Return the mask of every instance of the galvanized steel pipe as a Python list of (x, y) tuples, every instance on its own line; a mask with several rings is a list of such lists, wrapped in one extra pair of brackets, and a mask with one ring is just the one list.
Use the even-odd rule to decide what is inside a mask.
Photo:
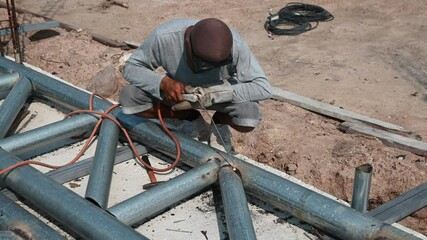
[(155, 214), (180, 201), (183, 199), (201, 191), (216, 182), (218, 177), (219, 163), (215, 160), (211, 160), (205, 164), (201, 165), (148, 190), (118, 204), (108, 209), (109, 212), (115, 216), (122, 222), (128, 225), (132, 225), (140, 222), (147, 218), (151, 217)]
[(40, 154), (42, 154), (51, 150), (64, 146), (73, 142), (79, 141), (79, 139), (73, 139), (72, 137), (80, 136), (86, 132), (92, 131), (98, 119), (96, 117), (86, 114), (78, 115), (34, 129), (29, 131), (8, 137), (4, 139), (0, 139), (0, 147), (12, 154), (25, 159)]
[[(29, 239), (65, 239), (64, 237), (48, 226), (33, 215), (25, 210), (13, 201), (0, 193), (0, 230), (8, 230), (19, 233), (23, 235)], [(0, 234), (0, 239), (6, 239), (8, 238), (3, 238)]]
[(4, 74), (0, 74), (0, 92), (7, 91), (8, 91), (13, 88), (13, 87), (18, 80), (19, 78), (19, 74), (17, 73), (6, 73)]
[(7, 240), (23, 240), (22, 238), (13, 232), (11, 231), (5, 230), (7, 231), (0, 231), (0, 239)]
[[(106, 212), (92, 204), (75, 193), (47, 177), (32, 167), (27, 165), (15, 169), (6, 174), (0, 175), (0, 186), (5, 187), (17, 193), (32, 203), (69, 228), (78, 235), (86, 239), (112, 240), (121, 239), (147, 239), (131, 228), (121, 223), (115, 218)], [(0, 148), (0, 170), (22, 161), (20, 159), (12, 155)]]
[(30, 80), (24, 77), (21, 77), (9, 93), (0, 106), (0, 138), (4, 138), (16, 117), (30, 95), (32, 90), (32, 86)]
[(219, 174), (219, 183), (224, 210), (226, 218), (228, 232), (231, 240), (245, 240), (256, 239), (256, 236), (251, 217), (244, 189), (240, 178), (234, 170), (229, 166), (225, 166), (220, 169)]
[(353, 187), (353, 192), (352, 196), (351, 207), (359, 212), (366, 213), (367, 211), (371, 183), (372, 169), (373, 169), (371, 164), (365, 164), (360, 166), (356, 167)]
[(118, 141), (119, 135), (119, 128), (112, 120), (104, 119), (102, 123), (99, 135), (95, 154), (92, 169), (90, 174), (85, 196), (86, 198), (96, 204), (103, 209), (107, 208), (112, 176)]
[(393, 224), (391, 223), (397, 222), (417, 211), (427, 206), (427, 182), (426, 182), (406, 192), (391, 200), (376, 208), (366, 214), (386, 223)]

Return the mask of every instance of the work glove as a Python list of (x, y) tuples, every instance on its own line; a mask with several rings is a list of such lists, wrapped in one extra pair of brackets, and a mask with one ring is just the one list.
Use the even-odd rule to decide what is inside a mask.
[(185, 94), (183, 94), (184, 99), (185, 100), (172, 106), (172, 110), (177, 111), (189, 109), (200, 109), (207, 108), (215, 104), (230, 102), (232, 101), (233, 93), (233, 89), (228, 81), (224, 80), (221, 84), (219, 84), (207, 87), (193, 87), (189, 85), (185, 86)]

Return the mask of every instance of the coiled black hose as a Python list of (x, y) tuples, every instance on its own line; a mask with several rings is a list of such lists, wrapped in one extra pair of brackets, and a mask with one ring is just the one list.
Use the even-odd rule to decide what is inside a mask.
[[(302, 33), (313, 29), (317, 27), (319, 21), (329, 21), (333, 20), (334, 16), (326, 10), (321, 7), (315, 5), (299, 3), (293, 2), (295, 3), (289, 3), (276, 14), (270, 14), (270, 15), (264, 25), (264, 29), (271, 34), (278, 35), (297, 35)], [(311, 22), (315, 22), (314, 26)]]

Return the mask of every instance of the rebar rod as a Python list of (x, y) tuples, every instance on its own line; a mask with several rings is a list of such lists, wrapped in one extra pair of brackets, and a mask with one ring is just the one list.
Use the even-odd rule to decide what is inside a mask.
[[(13, 201), (8, 198), (0, 193), (0, 230), (9, 230), (13, 232), (17, 232), (25, 236), (29, 239), (66, 239), (33, 215), (25, 210)], [(0, 237), (0, 239), (5, 239), (3, 238)]]
[(0, 139), (5, 137), (7, 133), (13, 122), (29, 96), (32, 90), (32, 86), (30, 80), (24, 77), (21, 77), (9, 93), (0, 106)]
[(245, 193), (240, 177), (234, 172), (232, 168), (228, 166), (225, 166), (220, 169), (219, 174), (219, 185), (220, 187), (222, 200), (226, 217), (227, 227), (228, 232), (231, 240), (235, 240), (239, 239), (243, 240), (256, 239), (256, 236), (251, 217)]
[(13, 45), (15, 57), (17, 63), (22, 63), (23, 59), (23, 55), (20, 42), (18, 28), (19, 30), (19, 25), (17, 21), (16, 13), (15, 4), (14, 0), (6, 0), (8, 16), (10, 31), (11, 29), (11, 37)]
[(94, 160), (87, 187), (85, 197), (103, 209), (107, 208), (113, 170), (119, 135), (119, 127), (115, 123), (105, 118), (102, 123), (98, 139)]
[(16, 156), (25, 159), (40, 154), (42, 154), (51, 150), (64, 146), (73, 142), (79, 141), (82, 139), (76, 137), (80, 136), (89, 131), (92, 131), (98, 119), (91, 115), (85, 114), (83, 115), (78, 115), (37, 128), (32, 130), (8, 137), (4, 139), (0, 139), (0, 147)]
[[(47, 177), (32, 167), (28, 166), (22, 166), (0, 176), (0, 186), (5, 187), (17, 193), (25, 199), (41, 209), (66, 226), (75, 233), (86, 239), (95, 239), (104, 240), (109, 239), (113, 240), (120, 239), (147, 239), (131, 228), (121, 223), (114, 217), (63, 186)], [(22, 160), (12, 155), (0, 148), (0, 169), (4, 169)]]
[(199, 166), (156, 186), (129, 199), (115, 205), (107, 210), (122, 222), (128, 225), (133, 225), (151, 217), (175, 203), (176, 203), (202, 190), (216, 182), (218, 177), (219, 164), (216, 160), (212, 160), (207, 163)]
[(371, 164), (366, 164), (356, 167), (353, 188), (353, 192), (352, 196), (351, 207), (359, 212), (366, 213), (368, 206), (369, 195), (371, 183), (372, 169), (373, 169)]

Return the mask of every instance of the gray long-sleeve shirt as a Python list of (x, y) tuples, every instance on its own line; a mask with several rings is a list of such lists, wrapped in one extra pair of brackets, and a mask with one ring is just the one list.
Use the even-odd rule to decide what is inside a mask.
[(156, 28), (144, 41), (142, 45), (135, 51), (125, 65), (123, 72), (123, 76), (131, 84), (149, 93), (157, 98), (161, 99), (160, 88), (160, 83), (164, 75), (155, 72), (154, 70), (161, 66), (166, 71), (169, 77), (187, 85), (200, 86), (211, 85), (225, 79), (229, 80), (233, 88), (233, 102), (237, 103), (249, 101), (258, 101), (270, 98), (271, 94), (270, 85), (262, 69), (246, 43), (242, 37), (235, 30), (231, 29), (233, 37), (233, 45), (232, 52), (233, 62), (227, 65), (200, 73), (193, 73), (187, 63), (187, 57), (185, 53), (184, 40), (184, 33), (187, 27), (195, 24), (198, 20), (190, 19), (177, 19), (164, 23)]

